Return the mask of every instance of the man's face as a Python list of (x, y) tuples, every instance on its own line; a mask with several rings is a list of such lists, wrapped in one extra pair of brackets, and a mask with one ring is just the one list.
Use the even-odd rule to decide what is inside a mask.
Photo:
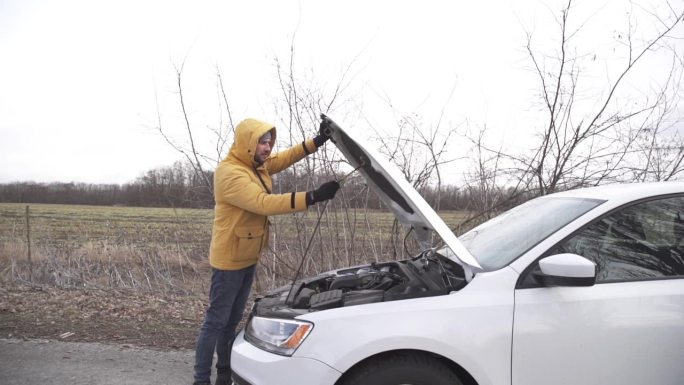
[(270, 138), (261, 137), (257, 145), (255, 154), (254, 159), (258, 164), (263, 164), (270, 154), (271, 152)]

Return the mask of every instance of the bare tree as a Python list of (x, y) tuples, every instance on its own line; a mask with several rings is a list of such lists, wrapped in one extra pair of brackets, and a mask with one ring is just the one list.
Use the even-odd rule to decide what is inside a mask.
[[(274, 218), (273, 225), (270, 260), (262, 259), (266, 273), (261, 276), (270, 280), (270, 286), (282, 284), (283, 278), (290, 280), (299, 261), (305, 253), (310, 239), (316, 237), (310, 253), (326, 257), (322, 259), (309, 258), (303, 268), (303, 273), (313, 273), (331, 269), (340, 264), (332, 262), (343, 260), (348, 264), (355, 264), (363, 254), (357, 237), (360, 232), (357, 214), (350, 202), (358, 189), (343, 188), (338, 193), (339, 199), (315, 206), (316, 209), (287, 217), (287, 226), (294, 229), (294, 242), (287, 229), (280, 228), (280, 218)], [(349, 101), (350, 87), (357, 73), (356, 64), (359, 56), (354, 57), (349, 63), (343, 66), (338, 76), (321, 83), (313, 71), (303, 72), (297, 62), (296, 38), (293, 34), (287, 60), (276, 57), (274, 61), (281, 96), (274, 101), (279, 130), (279, 143), (290, 147), (316, 135), (319, 127), (321, 113), (332, 114)], [(294, 165), (287, 172), (276, 175), (274, 191), (292, 190), (303, 191), (311, 190), (324, 181), (339, 178), (341, 174), (340, 166), (347, 163), (333, 145), (326, 145), (315, 153)], [(321, 220), (321, 225), (314, 235), (315, 222)]]
[[(521, 180), (526, 180), (541, 195), (572, 187), (597, 184), (620, 179), (620, 172), (627, 157), (633, 152), (638, 138), (649, 132), (654, 134), (658, 131), (653, 125), (666, 119), (676, 109), (666, 104), (676, 98), (683, 67), (681, 61), (677, 64), (677, 47), (670, 39), (675, 39), (674, 31), (684, 16), (683, 11), (669, 7), (669, 15), (662, 17), (653, 14), (656, 31), (652, 37), (642, 41), (636, 38), (636, 23), (630, 18), (626, 32), (618, 34), (617, 49), (623, 49), (625, 56), (612, 81), (606, 73), (606, 88), (599, 93), (598, 102), (590, 109), (579, 107), (582, 96), (582, 85), (590, 80), (583, 78), (585, 68), (596, 59), (595, 55), (577, 53), (581, 50), (574, 42), (583, 30), (585, 23), (573, 29), (570, 21), (573, 10), (573, 1), (569, 0), (557, 21), (559, 38), (557, 56), (550, 56), (535, 50), (533, 35), (528, 31), (526, 49), (539, 83), (541, 99), (547, 113), (545, 129), (539, 131), (538, 140), (533, 146), (534, 150), (531, 155), (514, 157), (521, 162)], [(655, 53), (669, 50), (675, 53), (670, 75), (654, 92), (641, 97), (619, 98), (619, 91), (623, 88), (627, 77), (638, 70), (639, 64)]]
[[(464, 175), (462, 190), (467, 192), (470, 215), (455, 231), (461, 232), (499, 212), (532, 197), (570, 188), (619, 181), (669, 180), (681, 177), (684, 160), (684, 140), (681, 133), (684, 122), (681, 118), (681, 82), (684, 66), (677, 28), (681, 26), (684, 10), (676, 10), (670, 3), (665, 3), (668, 12), (664, 16), (639, 8), (652, 20), (650, 37), (638, 37), (634, 13), (628, 15), (626, 32), (615, 32), (614, 51), (624, 54), (618, 64), (597, 61), (596, 52), (581, 49), (580, 38), (590, 20), (583, 20), (578, 24), (571, 18), (576, 10), (572, 0), (568, 0), (556, 20), (557, 40), (551, 50), (538, 49), (539, 38), (528, 31), (525, 50), (539, 86), (538, 99), (545, 117), (528, 150), (516, 151), (496, 144), (486, 137), (486, 127), (466, 136), (472, 145), (470, 156), (473, 165)], [(654, 56), (670, 58), (669, 67), (659, 73), (659, 82), (649, 75), (650, 84), (638, 94), (628, 92), (630, 76), (642, 76), (648, 69), (643, 63)], [(603, 88), (591, 73), (600, 65), (605, 67)]]
[[(185, 58), (180, 65), (174, 67), (176, 75), (176, 83), (179, 107), (183, 118), (184, 141), (168, 134), (162, 121), (161, 113), (157, 103), (157, 123), (156, 128), (167, 143), (184, 158), (193, 171), (193, 177), (201, 182), (203, 199), (209, 202), (213, 202), (213, 170), (225, 155), (226, 146), (233, 135), (235, 129), (230, 106), (220, 71), (217, 66), (216, 73), (217, 84), (216, 88), (219, 95), (218, 102), (219, 120), (217, 128), (207, 127), (214, 137), (213, 156), (210, 151), (206, 151), (198, 146), (196, 138), (198, 130), (193, 125), (187, 109), (183, 85), (183, 72), (185, 65)], [(228, 121), (224, 123), (224, 110)]]
[(643, 131), (642, 135), (637, 138), (635, 164), (626, 167), (633, 172), (634, 181), (666, 181), (678, 179), (684, 171), (684, 138), (680, 132), (669, 128), (655, 127), (655, 128)]

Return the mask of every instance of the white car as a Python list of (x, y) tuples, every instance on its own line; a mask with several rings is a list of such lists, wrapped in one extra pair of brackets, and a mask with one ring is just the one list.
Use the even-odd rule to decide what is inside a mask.
[[(245, 330), (236, 337), (232, 352), (233, 381), (238, 385), (441, 385), (445, 384), (490, 385), (684, 384), (684, 182), (605, 186), (564, 192), (531, 200), (485, 223), (458, 238), (404, 179), (328, 118), (330, 124), (334, 143), (387, 203), (402, 222), (410, 227), (424, 250), (413, 259), (346, 268), (302, 280), (268, 294), (256, 302)], [(430, 239), (434, 230), (446, 245), (440, 249), (431, 248)]]

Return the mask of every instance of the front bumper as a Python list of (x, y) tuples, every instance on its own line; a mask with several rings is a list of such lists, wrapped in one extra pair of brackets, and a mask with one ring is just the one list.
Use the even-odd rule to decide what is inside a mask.
[(273, 384), (284, 385), (333, 385), (339, 378), (342, 373), (315, 359), (296, 357), (287, 357), (267, 352), (256, 347), (244, 340), (244, 331), (239, 333), (234, 342), (231, 357), (231, 369), (237, 375), (235, 379), (237, 384), (244, 385), (269, 385)]

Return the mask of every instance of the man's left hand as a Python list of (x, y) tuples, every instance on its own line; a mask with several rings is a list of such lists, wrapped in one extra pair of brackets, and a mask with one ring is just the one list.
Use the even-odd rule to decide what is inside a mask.
[(330, 139), (331, 128), (330, 128), (329, 124), (326, 120), (322, 120), (319, 127), (319, 134), (313, 139), (315, 144), (317, 147), (321, 147), (326, 141)]

